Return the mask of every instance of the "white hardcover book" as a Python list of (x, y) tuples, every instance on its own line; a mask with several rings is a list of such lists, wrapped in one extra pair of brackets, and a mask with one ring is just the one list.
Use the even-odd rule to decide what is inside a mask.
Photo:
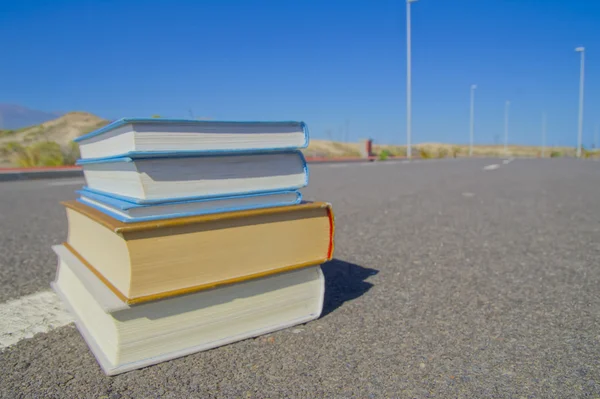
[(115, 158), (91, 161), (81, 160), (77, 163), (82, 166), (87, 189), (135, 203), (152, 203), (190, 199), (213, 198), (301, 189), (308, 184), (308, 171), (305, 159), (300, 151), (278, 153), (268, 153), (182, 157), (136, 158)]
[(122, 118), (88, 134), (79, 137), (73, 140), (79, 144), (82, 159), (130, 156), (134, 157), (138, 154), (160, 154), (166, 152), (197, 153), (232, 152), (249, 152), (298, 149), (307, 147), (309, 139), (306, 125), (302, 122), (287, 121), (259, 122), (221, 121), (153, 118)]
[(110, 290), (65, 247), (59, 244), (53, 248), (59, 258), (56, 278), (52, 286), (74, 317), (76, 325), (104, 372), (109, 376), (148, 366), (176, 358), (304, 323), (319, 317), (322, 311), (324, 295), (324, 278), (319, 265), (208, 290), (135, 305), (127, 305)]

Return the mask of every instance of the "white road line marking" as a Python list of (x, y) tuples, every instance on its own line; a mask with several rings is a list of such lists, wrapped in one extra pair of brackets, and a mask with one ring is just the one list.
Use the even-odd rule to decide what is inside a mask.
[(13, 345), (23, 339), (32, 337), (37, 333), (44, 332), (48, 332), (53, 329), (66, 325), (73, 321), (70, 315), (64, 308), (60, 300), (53, 291), (48, 290), (26, 296), (0, 304), (0, 349)]
[(483, 168), (483, 170), (494, 170), (499, 168), (499, 165), (497, 164), (491, 164), (493, 165), (488, 165)]
[(514, 160), (514, 158), (510, 158), (505, 160), (504, 159), (503, 164), (508, 164)]
[(55, 181), (46, 183), (49, 186), (63, 186), (78, 185), (82, 185), (86, 182), (82, 179), (77, 179), (75, 180)]
[(327, 166), (334, 168), (341, 168), (346, 167), (349, 165), (345, 164), (328, 164)]
[(376, 163), (379, 165), (399, 165), (405, 162), (397, 161), (381, 161)]

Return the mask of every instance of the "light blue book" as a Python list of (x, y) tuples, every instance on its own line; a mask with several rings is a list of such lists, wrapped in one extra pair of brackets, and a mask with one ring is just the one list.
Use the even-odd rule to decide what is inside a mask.
[(275, 121), (259, 122), (194, 120), (154, 118), (122, 118), (92, 132), (73, 140), (78, 143), (82, 159), (90, 159), (115, 157), (162, 156), (173, 152), (192, 155), (236, 152), (243, 153), (252, 153), (268, 151), (281, 151), (307, 148), (309, 141), (309, 133), (305, 123), (292, 121)]
[(80, 160), (76, 163), (82, 167), (88, 189), (127, 201), (142, 204), (193, 199), (202, 199), (296, 190), (308, 185), (308, 170), (304, 156), (300, 151), (287, 151), (250, 154), (217, 154), (201, 156), (183, 156), (179, 153), (165, 154), (165, 157), (135, 158), (126, 157), (89, 160)]
[(183, 201), (167, 202), (161, 202), (153, 204), (138, 204), (94, 192), (85, 188), (76, 192), (80, 195), (77, 201), (96, 209), (124, 223), (129, 223), (191, 216), (245, 210), (292, 205), (299, 204), (302, 199), (301, 193), (297, 191), (284, 191), (272, 193), (255, 194), (208, 199), (195, 199)]

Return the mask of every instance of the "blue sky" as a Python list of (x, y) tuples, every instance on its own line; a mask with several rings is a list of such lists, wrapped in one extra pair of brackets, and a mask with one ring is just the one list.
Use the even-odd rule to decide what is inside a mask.
[[(350, 141), (370, 137), (381, 143), (406, 143), (405, 110), (406, 69), (405, 0), (360, 0), (168, 1), (0, 0), (0, 54), (0, 102), (18, 104), (47, 111), (85, 110), (110, 119), (128, 116), (190, 117), (190, 108), (195, 116), (226, 120), (304, 120), (309, 126), (313, 138), (345, 139), (348, 124)], [(548, 116), (547, 145), (576, 145), (580, 57), (573, 48), (586, 46), (586, 77), (583, 145), (592, 145), (595, 126), (600, 124), (600, 46), (600, 0), (462, 0), (420, 0), (412, 5), (413, 69), (413, 142), (468, 142), (469, 127), (469, 85), (476, 83), (475, 143), (492, 143), (503, 138), (504, 101), (511, 100), (509, 143), (539, 144), (541, 139), (541, 113), (545, 110)]]

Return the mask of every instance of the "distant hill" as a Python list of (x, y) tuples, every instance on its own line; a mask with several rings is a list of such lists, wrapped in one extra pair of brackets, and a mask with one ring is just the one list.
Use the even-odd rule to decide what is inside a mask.
[(41, 145), (49, 142), (65, 151), (69, 152), (73, 150), (73, 145), (72, 141), (74, 138), (97, 129), (111, 122), (87, 112), (70, 112), (62, 116), (46, 122), (34, 126), (13, 130), (0, 130), (0, 166), (10, 166), (15, 164), (14, 155), (23, 151), (22, 147)]
[(62, 113), (48, 112), (31, 109), (23, 106), (12, 104), (0, 104), (0, 129), (17, 129), (39, 124), (56, 118), (62, 115)]
[(62, 116), (38, 125), (15, 130), (4, 130), (0, 131), (0, 144), (11, 141), (15, 141), (21, 144), (30, 144), (42, 141), (54, 141), (62, 146), (67, 145), (75, 138), (81, 135), (99, 128), (109, 123), (109, 121), (87, 112), (70, 112)]

